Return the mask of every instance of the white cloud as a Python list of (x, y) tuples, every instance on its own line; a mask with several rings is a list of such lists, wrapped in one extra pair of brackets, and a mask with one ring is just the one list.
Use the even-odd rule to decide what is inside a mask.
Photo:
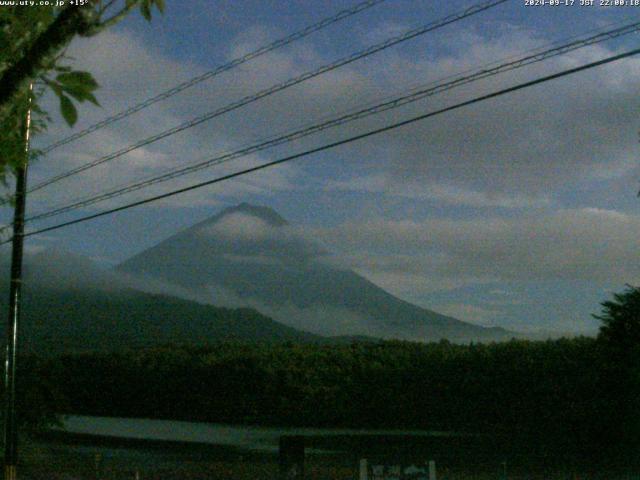
[(211, 227), (202, 229), (198, 233), (202, 235), (241, 241), (244, 240), (252, 240), (261, 241), (281, 235), (280, 230), (271, 226), (264, 220), (255, 216), (242, 213), (233, 213), (224, 216), (213, 225)]
[[(105, 109), (81, 106), (79, 129), (151, 96), (184, 80), (203, 73), (203, 68), (188, 63), (171, 60), (150, 46), (142, 43), (132, 34), (125, 31), (111, 31), (100, 34), (100, 41), (77, 41), (71, 48), (77, 68), (90, 70), (103, 86), (97, 94)], [(131, 183), (133, 179), (144, 178), (210, 158), (236, 148), (243, 139), (213, 125), (204, 125), (139, 149), (61, 182), (33, 195), (30, 203), (34, 211), (39, 211)], [(241, 87), (232, 79), (226, 79), (220, 91), (211, 85), (199, 85), (167, 101), (159, 103), (53, 152), (50, 156), (34, 165), (31, 174), (32, 184), (114, 152), (152, 134), (161, 132), (199, 114), (205, 113), (252, 89), (251, 81)], [(186, 201), (181, 197), (173, 197), (164, 201), (162, 206), (181, 207), (197, 205), (219, 205), (220, 196), (239, 196), (258, 193), (267, 194), (290, 188), (295, 166), (286, 166), (191, 193)], [(252, 155), (245, 158), (189, 175), (160, 186), (127, 196), (127, 200), (136, 200), (263, 163), (264, 157)], [(39, 140), (40, 145), (66, 136), (70, 133), (59, 120), (53, 124), (50, 133)], [(49, 111), (56, 112), (58, 106), (49, 98)], [(115, 206), (118, 202), (100, 203), (99, 208)], [(240, 92), (225, 88), (225, 83)]]
[[(367, 172), (363, 180), (348, 174), (349, 181), (337, 177), (335, 169), (313, 170), (328, 187), (387, 192), (416, 199), (427, 198), (448, 205), (514, 208), (548, 206), (556, 190), (591, 180), (632, 174), (637, 168), (635, 162), (637, 129), (634, 103), (640, 83), (640, 59), (630, 59), (596, 70), (492, 100), (335, 150), (332, 155), (344, 161), (345, 172), (356, 168)], [(456, 51), (436, 57), (408, 57), (399, 47), (329, 73), (157, 143), (62, 183), (34, 199), (34, 209), (77, 198), (82, 192), (93, 193), (196, 160), (251, 143), (275, 132), (284, 132), (414, 87), (512, 55), (545, 42), (534, 33), (502, 25), (490, 40), (475, 32), (456, 29)], [(146, 137), (329, 61), (310, 40), (281, 51), (273, 52), (241, 67), (197, 86), (57, 151), (42, 168), (35, 167), (31, 181), (37, 181)], [(205, 70), (202, 65), (171, 59), (125, 30), (106, 32), (94, 41), (76, 42), (71, 49), (79, 67), (93, 71), (103, 87), (99, 94), (105, 110), (82, 107), (80, 128)], [(603, 47), (594, 47), (473, 85), (303, 140), (171, 182), (176, 187), (200, 181), (376, 127), (549, 72), (601, 58), (613, 52)], [(187, 202), (178, 197), (165, 200), (162, 206), (219, 205), (219, 198), (239, 198), (245, 195), (268, 195), (297, 188), (307, 180), (296, 162), (190, 194)], [(229, 55), (234, 56), (274, 37), (274, 33), (263, 27), (251, 27), (241, 34)], [(57, 122), (51, 138), (68, 134)], [(169, 186), (148, 190), (152, 193), (166, 191)], [(142, 198), (147, 194), (135, 194), (130, 199)]]
[(603, 209), (585, 208), (511, 217), (495, 217), (460, 220), (430, 218), (422, 221), (379, 221), (344, 224), (338, 227), (313, 231), (313, 235), (323, 240), (331, 250), (342, 252), (353, 267), (393, 291), (402, 290), (404, 278), (407, 290), (417, 290), (418, 285), (439, 284), (445, 289), (448, 284), (453, 285), (521, 280), (583, 280), (599, 282), (636, 283), (640, 282), (640, 267), (637, 262), (636, 240), (640, 235), (640, 217)]
[(402, 181), (390, 175), (379, 173), (346, 180), (330, 181), (325, 188), (329, 191), (348, 191), (376, 193), (409, 198), (435, 201), (447, 205), (481, 207), (519, 208), (536, 207), (545, 207), (550, 206), (552, 202), (548, 195), (541, 194), (536, 196), (530, 196), (519, 194), (508, 194), (485, 191), (476, 191), (459, 187), (453, 184), (429, 184), (412, 182), (408, 180)]
[(211, 240), (209, 248), (217, 253), (236, 260), (244, 258), (256, 260), (260, 263), (269, 263), (287, 261), (314, 261), (324, 256), (325, 252), (315, 239), (305, 237), (303, 232), (288, 225), (275, 224), (253, 215), (241, 212), (233, 212), (216, 221), (213, 225), (200, 228), (196, 233), (202, 238)]
[(494, 326), (492, 320), (497, 315), (501, 313), (498, 309), (482, 307), (477, 305), (458, 303), (450, 303), (446, 304), (439, 304), (432, 307), (442, 314), (448, 315), (461, 320), (485, 326)]
[[(590, 202), (578, 193), (583, 186), (638, 175), (636, 101), (640, 87), (640, 60), (633, 58), (453, 112), (337, 149), (313, 162), (288, 164), (158, 202), (147, 208), (176, 211), (195, 206), (217, 207), (253, 196), (267, 197), (296, 190), (302, 200), (309, 185), (327, 195), (341, 191), (358, 192), (418, 203), (427, 200), (439, 206), (518, 209), (518, 217), (502, 217), (490, 213), (462, 220), (439, 218), (346, 222), (337, 228), (311, 228), (273, 237), (275, 243), (321, 239), (336, 256), (327, 260), (354, 269), (393, 292), (416, 301), (430, 292), (472, 284), (529, 279), (557, 279), (639, 283), (635, 247), (640, 229), (640, 218), (618, 211), (589, 208), (561, 209), (560, 193), (572, 193), (580, 206)], [(534, 32), (499, 24), (489, 37), (475, 31), (459, 29), (425, 45), (454, 45), (443, 52), (416, 44), (409, 55), (400, 47), (343, 68), (149, 146), (30, 197), (30, 210), (35, 213), (86, 195), (99, 192), (252, 143), (276, 132), (284, 132), (476, 67), (545, 43), (546, 39)], [(310, 39), (204, 83), (60, 149), (31, 169), (32, 183), (91, 160), (329, 61), (320, 43)], [(211, 68), (172, 58), (122, 28), (71, 46), (78, 67), (92, 71), (102, 86), (99, 95), (104, 109), (82, 106), (78, 129)], [(92, 208), (110, 207), (209, 179), (444, 106), (548, 73), (609, 56), (614, 51), (605, 47), (594, 47), (482, 82), (381, 115), (206, 170)], [(224, 47), (229, 58), (274, 38), (272, 30), (253, 26)], [(261, 225), (240, 223), (234, 227), (249, 234), (274, 235)], [(44, 142), (70, 133), (56, 122)], [(262, 253), (263, 260), (268, 262), (275, 252)], [(394, 31), (397, 26), (388, 24), (379, 30)]]

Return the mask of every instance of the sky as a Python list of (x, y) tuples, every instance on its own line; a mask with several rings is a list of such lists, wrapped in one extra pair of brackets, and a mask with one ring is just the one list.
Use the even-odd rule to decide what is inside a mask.
[[(339, 261), (402, 299), (469, 322), (524, 331), (595, 333), (600, 303), (629, 284), (640, 284), (637, 240), (640, 235), (638, 154), (640, 57), (632, 57), (602, 67), (548, 82), (265, 170), (109, 216), (27, 238), (27, 249), (63, 248), (111, 267), (229, 206), (244, 202), (272, 207), (298, 229), (322, 243)], [(527, 6), (525, 0), (510, 1), (317, 77), (31, 194), (28, 200), (28, 216), (144, 178), (368, 106), (432, 83), (572, 38), (640, 20), (640, 7), (612, 7), (568, 5)], [(191, 0), (184, 2), (168, 1), (166, 12), (148, 23), (137, 13), (94, 38), (74, 40), (68, 51), (76, 68), (90, 70), (101, 85), (97, 95), (102, 107), (81, 105), (78, 125), (72, 130), (62, 123), (54, 98), (43, 99), (54, 120), (48, 132), (33, 141), (40, 148), (104, 118), (354, 4), (357, 0)], [(220, 107), (409, 30), (473, 6), (473, 1), (386, 0), (377, 6), (202, 83), (55, 151), (31, 166), (28, 182), (32, 185)], [(548, 74), (640, 47), (640, 36), (636, 33), (446, 92), (403, 107), (244, 157), (127, 195), (29, 225), (27, 230), (45, 227), (297, 153)], [(12, 212), (5, 207), (0, 220), (8, 221)]]

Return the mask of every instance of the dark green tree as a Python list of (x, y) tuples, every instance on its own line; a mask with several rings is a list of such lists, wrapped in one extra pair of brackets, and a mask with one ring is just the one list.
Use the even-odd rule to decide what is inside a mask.
[(631, 286), (627, 286), (626, 290), (621, 293), (614, 293), (613, 300), (609, 300), (602, 303), (602, 313), (593, 316), (602, 322), (598, 338), (611, 347), (614, 347), (621, 354), (632, 354), (640, 345), (640, 288)]
[(600, 411), (603, 427), (603, 434), (609, 437), (609, 443), (640, 446), (640, 419), (638, 415), (640, 408), (640, 288), (628, 285), (622, 293), (615, 293), (612, 300), (603, 301), (601, 314), (593, 316), (602, 322), (598, 337), (598, 341), (602, 357), (602, 371), (600, 385)]

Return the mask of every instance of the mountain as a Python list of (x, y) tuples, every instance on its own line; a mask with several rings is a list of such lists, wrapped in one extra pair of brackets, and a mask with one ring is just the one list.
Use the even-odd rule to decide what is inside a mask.
[[(257, 341), (321, 342), (326, 340), (281, 324), (250, 308), (235, 309), (221, 308), (171, 296), (165, 293), (148, 293), (136, 289), (137, 281), (124, 275), (99, 269), (89, 260), (63, 252), (47, 251), (25, 259), (22, 317), (20, 327), (21, 351), (49, 354), (76, 351), (109, 351), (121, 349), (174, 343), (203, 345), (227, 340)], [(7, 295), (0, 297), (0, 314), (7, 318)], [(140, 287), (158, 292), (167, 291), (161, 284), (147, 284)], [(8, 265), (0, 265), (7, 273), (0, 282), (3, 291), (7, 291)], [(4, 329), (4, 320), (0, 328)]]
[(362, 335), (423, 341), (432, 341), (444, 338), (454, 341), (498, 340), (510, 338), (514, 335), (502, 329), (477, 326), (414, 305), (396, 297), (349, 269), (340, 267), (330, 260), (329, 252), (314, 240), (310, 239), (270, 208), (245, 204), (230, 208), (171, 237), (126, 261), (118, 267), (119, 271), (142, 277), (171, 283), (190, 292), (202, 301), (218, 305), (249, 306), (291, 327), (321, 335)]

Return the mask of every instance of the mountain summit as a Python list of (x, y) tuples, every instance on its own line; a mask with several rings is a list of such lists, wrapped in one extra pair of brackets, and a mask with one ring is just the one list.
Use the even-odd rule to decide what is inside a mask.
[(433, 341), (445, 338), (454, 341), (498, 340), (510, 337), (509, 333), (501, 329), (480, 327), (422, 308), (399, 299), (351, 270), (338, 266), (329, 260), (329, 253), (318, 243), (290, 224), (271, 208), (244, 203), (230, 208), (171, 237), (126, 261), (118, 267), (122, 271), (175, 284), (192, 292), (202, 301), (232, 307), (247, 306), (255, 308), (284, 324), (319, 335), (362, 335), (423, 341)]
[(212, 225), (224, 219), (235, 214), (241, 214), (257, 218), (271, 226), (278, 227), (287, 226), (288, 222), (271, 208), (263, 206), (252, 205), (248, 203), (244, 202), (236, 206), (226, 208), (216, 215), (190, 228), (197, 229), (205, 225)]

